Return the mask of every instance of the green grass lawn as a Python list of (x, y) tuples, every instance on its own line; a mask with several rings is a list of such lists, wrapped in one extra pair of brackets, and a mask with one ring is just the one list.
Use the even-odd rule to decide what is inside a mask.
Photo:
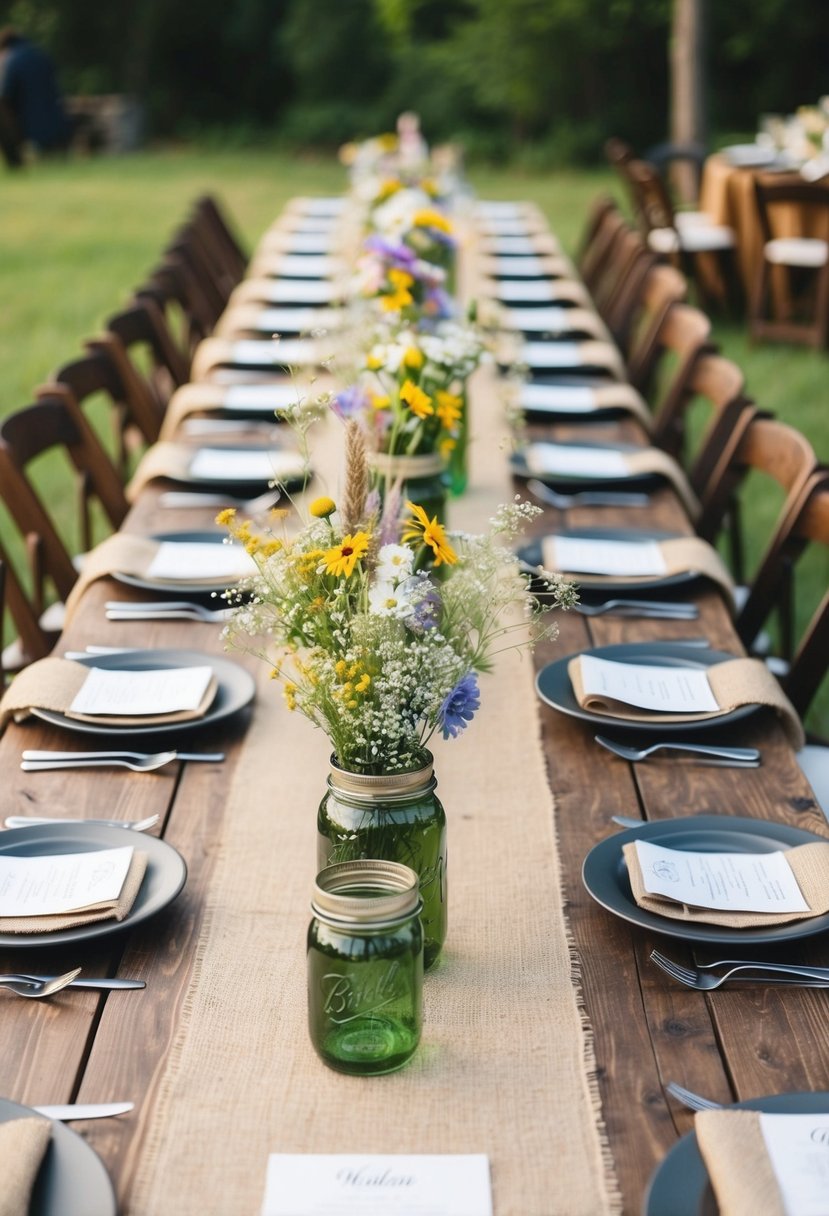
[[(220, 152), (186, 148), (148, 152), (122, 158), (44, 162), (16, 175), (4, 171), (0, 177), (0, 416), (29, 403), (34, 387), (48, 379), (50, 372), (80, 352), (83, 341), (101, 328), (107, 316), (122, 306), (159, 258), (164, 245), (198, 193), (211, 192), (220, 199), (248, 250), (290, 197), (299, 194), (339, 193), (347, 186), (344, 172), (334, 159), (313, 159), (262, 150)], [(829, 461), (828, 358), (823, 354), (785, 346), (750, 347), (742, 324), (715, 324), (715, 336), (724, 352), (744, 369), (749, 392), (763, 408), (802, 430), (823, 460)], [(583, 227), (589, 204), (601, 190), (617, 193), (614, 179), (606, 172), (527, 173), (510, 170), (480, 170), (469, 174), (475, 191), (483, 197), (532, 200), (542, 208), (563, 244), (572, 250)], [(756, 560), (775, 505), (761, 491), (748, 496), (746, 513), (753, 541), (749, 560)], [(804, 603), (816, 602), (829, 582), (829, 555), (810, 569), (803, 591)], [(822, 699), (811, 725), (829, 735), (829, 694)], [(10, 532), (7, 520), (0, 519), (4, 540)]]

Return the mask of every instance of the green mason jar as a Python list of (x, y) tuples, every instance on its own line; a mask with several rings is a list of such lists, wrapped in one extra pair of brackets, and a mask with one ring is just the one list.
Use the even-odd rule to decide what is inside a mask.
[(401, 863), (410, 867), (418, 874), (423, 908), (421, 916), (424, 935), (424, 961), (427, 969), (434, 963), (445, 941), (447, 922), (446, 821), (443, 807), (435, 792), (436, 784), (430, 756), (428, 765), (413, 772), (384, 775), (366, 775), (341, 769), (332, 756), (328, 790), (318, 809), (318, 868), (356, 859), (375, 858)]
[(394, 1071), (410, 1060), (420, 1040), (422, 1017), (423, 939), (419, 915), (421, 907), (417, 875), (407, 866), (371, 859), (329, 866), (317, 876), (312, 903), (313, 918), (308, 931), (307, 956), (309, 1030), (312, 1043), (323, 1061), (336, 1070), (359, 1075), (374, 1075)]
[(435, 516), (441, 524), (446, 524), (448, 473), (445, 458), (438, 453), (426, 453), (412, 456), (371, 453), (368, 458), (370, 467), (374, 473), (376, 486), (383, 498), (391, 487), (400, 484), (401, 504), (411, 501), (422, 507), (430, 520)]

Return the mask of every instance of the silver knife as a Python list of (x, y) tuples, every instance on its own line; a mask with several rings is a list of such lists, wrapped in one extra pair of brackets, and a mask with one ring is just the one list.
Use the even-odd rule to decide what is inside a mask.
[(61, 1121), (102, 1118), (127, 1113), (134, 1109), (134, 1102), (122, 1102), (120, 1103), (46, 1105), (31, 1108), (46, 1117)]

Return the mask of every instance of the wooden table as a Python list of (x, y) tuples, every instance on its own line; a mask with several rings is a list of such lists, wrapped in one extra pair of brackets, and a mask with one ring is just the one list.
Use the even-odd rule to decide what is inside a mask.
[[(659, 762), (634, 768), (595, 746), (589, 726), (538, 704), (551, 785), (555, 794), (563, 881), (587, 1016), (594, 1036), (603, 1114), (627, 1213), (639, 1213), (648, 1177), (678, 1137), (690, 1129), (692, 1116), (665, 1096), (661, 1085), (670, 1078), (722, 1102), (785, 1091), (829, 1089), (828, 992), (746, 985), (701, 995), (671, 982), (647, 960), (650, 949), (667, 943), (605, 913), (586, 893), (579, 874), (588, 849), (616, 830), (609, 817), (615, 813), (652, 819), (707, 813), (735, 814), (791, 823), (829, 837), (829, 831), (778, 725), (767, 713), (753, 716), (739, 729), (739, 742), (761, 746), (764, 765), (753, 771)], [(27, 1002), (1, 996), (4, 1051), (0, 1055), (0, 1094), (23, 1103), (133, 1099), (137, 1109), (127, 1117), (76, 1125), (103, 1158), (115, 1183), (122, 1213), (131, 1212), (130, 1192), (153, 1116), (160, 1075), (178, 1027), (214, 866), (214, 845), (233, 771), (245, 744), (243, 719), (199, 738), (199, 746), (226, 750), (226, 764), (174, 766), (151, 779), (121, 771), (23, 774), (18, 767), (22, 747), (67, 747), (67, 735), (43, 724), (10, 727), (0, 742), (3, 811), (138, 818), (158, 811), (161, 835), (187, 857), (189, 876), (184, 893), (166, 912), (137, 929), (72, 952), (71, 965), (83, 965), (85, 973), (115, 973), (147, 979), (142, 994), (64, 993), (58, 1003)], [(703, 634), (717, 647), (740, 649), (719, 595), (695, 586), (702, 617), (690, 624), (570, 615), (562, 619), (560, 640), (536, 654), (536, 667), (591, 645)], [(583, 525), (616, 522), (689, 531), (687, 521), (671, 491), (657, 492), (648, 511), (582, 510), (545, 515), (545, 524)], [(103, 603), (117, 588), (105, 579), (91, 587), (62, 643), (77, 649), (102, 640)], [(214, 627), (183, 622), (160, 622), (144, 626), (140, 643), (222, 651)], [(158, 509), (155, 483), (141, 497), (125, 524), (135, 532), (207, 526), (211, 512), (178, 512), (174, 523)], [(784, 955), (829, 964), (825, 938), (816, 938)], [(111, 624), (104, 635), (111, 644), (135, 645), (135, 626)], [(64, 970), (67, 953), (43, 951), (36, 956), (44, 970)], [(590, 435), (635, 438), (633, 426), (613, 424)], [(0, 955), (0, 971), (19, 968), (20, 956), (10, 951)], [(670, 955), (687, 961), (688, 951), (669, 941)], [(558, 437), (573, 437), (577, 428), (557, 428)]]

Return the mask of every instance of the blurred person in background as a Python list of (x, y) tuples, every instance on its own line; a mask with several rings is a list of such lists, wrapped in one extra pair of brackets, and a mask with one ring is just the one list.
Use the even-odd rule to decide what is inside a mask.
[(29, 144), (39, 151), (63, 150), (68, 146), (71, 134), (71, 124), (64, 108), (57, 82), (55, 66), (50, 56), (11, 27), (0, 29), (0, 145), (9, 167), (22, 166), (24, 145)]

